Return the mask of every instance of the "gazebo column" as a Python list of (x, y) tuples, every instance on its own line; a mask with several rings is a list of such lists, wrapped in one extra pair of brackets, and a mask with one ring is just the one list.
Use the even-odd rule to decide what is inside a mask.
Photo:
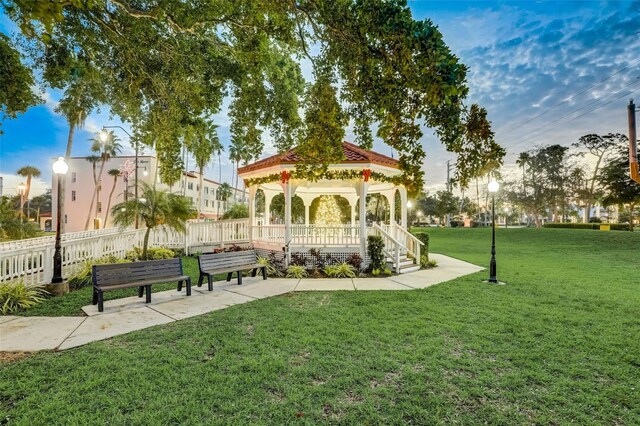
[(407, 216), (407, 201), (408, 201), (406, 188), (403, 186), (399, 186), (398, 189), (400, 193), (401, 205), (401, 222), (402, 226), (406, 229), (408, 229)]
[(250, 242), (254, 241), (253, 240), (253, 228), (256, 224), (255, 213), (255, 197), (257, 189), (257, 185), (253, 185), (248, 188), (248, 212), (249, 216), (248, 227), (248, 233)]
[(293, 192), (295, 190), (290, 181), (291, 174), (287, 171), (283, 171), (281, 174), (281, 180), (284, 193), (284, 204), (285, 239), (284, 244), (286, 248), (285, 253), (285, 266), (288, 267), (291, 258), (289, 245), (292, 239), (291, 224), (291, 208)]
[(364, 262), (367, 250), (367, 235), (366, 212), (366, 199), (369, 185), (370, 184), (363, 179), (362, 181), (357, 184), (357, 194), (359, 197), (359, 215), (360, 237), (360, 254)]
[(304, 205), (305, 213), (304, 222), (305, 226), (308, 226), (310, 221), (310, 204), (305, 203)]

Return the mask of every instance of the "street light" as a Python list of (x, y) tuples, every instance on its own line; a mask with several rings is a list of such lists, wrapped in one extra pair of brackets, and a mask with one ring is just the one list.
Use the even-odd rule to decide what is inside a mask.
[(497, 284), (499, 283), (496, 277), (496, 260), (495, 256), (496, 252), (495, 245), (495, 194), (499, 189), (499, 183), (493, 178), (488, 185), (488, 190), (492, 196), (492, 246), (491, 250), (490, 271), (490, 276), (487, 282)]
[(56, 227), (55, 250), (53, 259), (54, 267), (52, 282), (54, 284), (60, 283), (63, 281), (62, 274), (61, 242), (60, 230), (61, 216), (61, 182), (68, 170), (68, 165), (65, 161), (64, 157), (58, 157), (58, 159), (53, 165), (53, 171), (57, 178), (57, 198)]
[[(139, 139), (135, 138), (135, 167), (134, 193), (136, 200), (138, 197), (138, 163), (139, 145), (138, 140)], [(134, 139), (132, 135), (126, 130), (122, 127), (117, 125), (113, 125), (109, 126), (103, 126), (101, 133), (100, 138), (104, 143), (107, 139), (107, 133), (106, 129), (111, 128), (117, 128), (121, 130), (129, 136), (130, 140)], [(138, 229), (139, 225), (139, 220), (136, 212), (135, 219), (135, 228)], [(128, 191), (128, 188), (125, 188), (125, 195)]]

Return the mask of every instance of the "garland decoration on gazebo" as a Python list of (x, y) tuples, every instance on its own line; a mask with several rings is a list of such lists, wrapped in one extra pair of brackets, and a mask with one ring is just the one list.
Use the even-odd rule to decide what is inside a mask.
[[(288, 173), (286, 180), (293, 179), (305, 179), (313, 181), (320, 179), (333, 180), (357, 180), (364, 179), (366, 183), (370, 179), (375, 181), (392, 183), (398, 185), (406, 185), (407, 181), (401, 176), (388, 176), (382, 173), (373, 171), (369, 169), (353, 169), (349, 170), (329, 170), (312, 178), (307, 175), (301, 175), (298, 171), (294, 170)], [(261, 177), (243, 179), (247, 187), (255, 185), (259, 185), (276, 182), (283, 182), (283, 172), (280, 172)]]

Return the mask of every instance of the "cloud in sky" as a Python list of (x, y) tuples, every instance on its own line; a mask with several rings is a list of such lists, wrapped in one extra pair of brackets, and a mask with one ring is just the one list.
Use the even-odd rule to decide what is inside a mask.
[[(540, 144), (559, 143), (567, 146), (586, 133), (626, 132), (626, 105), (631, 93), (640, 94), (640, 81), (634, 81), (640, 74), (640, 2), (478, 2), (408, 1), (416, 19), (430, 19), (439, 26), (447, 43), (469, 68), (470, 103), (477, 102), (487, 108), (499, 143), (507, 148), (506, 170), (518, 170), (513, 165), (518, 153)], [(43, 169), (43, 182), (50, 181), (50, 159), (64, 152), (68, 128), (64, 119), (52, 112), (60, 93), (48, 92), (45, 96), (46, 104), (32, 109), (17, 120), (9, 120), (4, 125), (5, 134), (0, 140), (0, 174), (7, 176), (21, 165), (32, 164)], [(444, 188), (447, 160), (454, 160), (453, 154), (447, 153), (429, 129), (425, 129), (423, 144), (428, 155), (424, 165), (428, 190)], [(103, 111), (88, 118), (85, 128), (78, 130), (73, 155), (86, 155), (89, 149), (88, 138), (105, 123), (127, 126)], [(215, 117), (221, 140), (226, 145), (230, 143), (228, 100)], [(224, 153), (222, 163), (222, 180), (230, 181), (232, 173), (232, 165)], [(0, 16), (0, 30), (8, 34), (16, 29), (5, 16)], [(210, 178), (218, 180), (220, 171), (217, 161), (206, 170)], [(262, 156), (273, 154), (273, 144), (265, 131), (265, 150)], [(383, 154), (391, 154), (391, 149), (378, 140), (373, 146)], [(302, 63), (306, 78), (310, 77), (310, 64)], [(624, 67), (628, 67), (602, 83), (598, 83)], [(352, 138), (352, 130), (347, 128), (347, 139)], [(558, 108), (544, 112), (559, 104)]]

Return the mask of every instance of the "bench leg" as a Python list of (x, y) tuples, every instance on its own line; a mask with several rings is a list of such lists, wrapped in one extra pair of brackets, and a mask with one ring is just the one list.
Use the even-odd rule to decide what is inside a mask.
[(145, 285), (146, 291), (146, 298), (145, 303), (150, 303), (151, 301), (151, 285), (147, 285), (146, 287)]
[(98, 310), (99, 312), (103, 312), (104, 308), (103, 303), (103, 292), (100, 290), (98, 290), (97, 298), (99, 299), (97, 300), (98, 306)]
[(177, 290), (179, 293), (182, 289), (182, 287), (183, 281), (181, 280), (182, 281), (178, 281), (178, 285)]
[(191, 280), (189, 277), (186, 281), (186, 294), (187, 296), (191, 296)]
[(237, 271), (237, 275), (238, 285), (241, 285), (242, 283), (242, 273), (241, 271)]
[(204, 275), (202, 274), (200, 274), (198, 281), (198, 282), (197, 286), (200, 287), (202, 286), (204, 279)]
[(264, 267), (262, 267), (262, 272), (263, 280), (266, 280), (267, 279), (267, 275), (266, 266)]
[(98, 302), (98, 294), (96, 289), (94, 286), (92, 296), (92, 305), (96, 305)]
[(138, 289), (138, 297), (142, 297), (144, 293), (144, 287), (142, 286), (141, 285)]
[(252, 269), (251, 273), (251, 277), (255, 277), (257, 273), (257, 268), (253, 268), (255, 269)]
[(212, 275), (208, 275), (208, 291), (212, 291), (213, 289), (213, 279)]
[(233, 272), (229, 272), (227, 275), (227, 277), (226, 281), (229, 282), (231, 280)]

